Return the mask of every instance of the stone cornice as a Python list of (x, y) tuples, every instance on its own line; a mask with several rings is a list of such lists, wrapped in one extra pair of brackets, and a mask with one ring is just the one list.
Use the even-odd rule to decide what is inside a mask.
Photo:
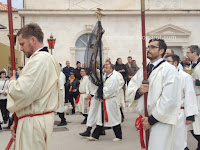
[[(19, 14), (20, 16), (35, 15), (94, 15), (94, 12), (96, 11), (84, 10), (19, 10)], [(146, 15), (200, 15), (200, 10), (165, 10), (147, 10), (146, 13)], [(112, 10), (108, 10), (106, 11), (102, 11), (103, 14), (108, 15), (140, 15), (141, 12), (138, 10), (115, 10), (117, 11)]]

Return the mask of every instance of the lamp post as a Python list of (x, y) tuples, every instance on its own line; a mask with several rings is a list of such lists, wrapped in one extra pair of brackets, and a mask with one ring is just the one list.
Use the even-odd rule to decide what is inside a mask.
[[(15, 30), (13, 34), (14, 38), (14, 47), (16, 44), (17, 32)], [(9, 39), (10, 41), (10, 34), (7, 35)]]
[(53, 50), (55, 45), (56, 39), (54, 39), (52, 33), (50, 37), (47, 41), (48, 41), (49, 49), (51, 49), (51, 55), (52, 53), (52, 48)]

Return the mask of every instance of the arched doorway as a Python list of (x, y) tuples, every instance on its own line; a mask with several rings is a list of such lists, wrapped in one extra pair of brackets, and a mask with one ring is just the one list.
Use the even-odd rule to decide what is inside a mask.
[[(82, 35), (77, 39), (77, 40), (75, 44), (75, 48), (76, 52), (75, 55), (76, 53), (75, 59), (76, 57), (76, 61), (80, 61), (82, 65), (83, 63), (84, 65), (84, 60), (85, 52), (87, 45), (89, 41), (90, 35), (91, 34), (87, 33)], [(102, 45), (102, 51), (103, 49), (103, 43)]]
[(89, 40), (90, 34), (87, 33), (82, 35), (77, 39), (75, 46), (76, 50), (76, 54), (75, 58), (76, 56), (76, 61), (80, 61), (82, 65), (84, 62), (84, 58), (85, 52), (87, 45), (87, 44)]

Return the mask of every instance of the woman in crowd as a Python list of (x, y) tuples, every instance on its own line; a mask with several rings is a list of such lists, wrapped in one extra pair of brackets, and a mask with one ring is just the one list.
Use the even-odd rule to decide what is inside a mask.
[(68, 79), (66, 86), (69, 98), (69, 102), (70, 101), (73, 108), (72, 110), (72, 114), (76, 114), (75, 113), (74, 98), (76, 100), (79, 94), (79, 90), (78, 92), (79, 86), (79, 80), (75, 78), (75, 77), (74, 73), (71, 72), (69, 77), (69, 81)]

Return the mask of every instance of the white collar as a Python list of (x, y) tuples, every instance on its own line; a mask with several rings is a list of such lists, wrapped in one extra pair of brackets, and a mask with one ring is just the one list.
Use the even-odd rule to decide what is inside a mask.
[(165, 59), (161, 58), (160, 59), (156, 61), (153, 63), (150, 62), (150, 64), (153, 64), (155, 66), (153, 68), (157, 66), (157, 65)]
[(86, 75), (81, 77), (83, 78), (82, 79), (86, 77)]
[(199, 57), (196, 62), (193, 62), (192, 60), (192, 64), (197, 64), (198, 61), (200, 57)]
[(108, 75), (107, 76), (108, 79), (113, 73), (114, 72), (111, 73)]
[(192, 62), (192, 64), (196, 64), (198, 60), (196, 62)]
[(38, 52), (42, 49), (44, 49), (42, 48), (44, 47), (40, 48), (33, 53), (34, 54)]

